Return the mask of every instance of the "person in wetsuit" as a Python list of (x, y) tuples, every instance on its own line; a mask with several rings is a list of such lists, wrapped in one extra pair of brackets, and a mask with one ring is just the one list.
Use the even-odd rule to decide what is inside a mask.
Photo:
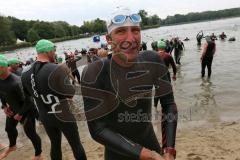
[(158, 51), (157, 45), (157, 41), (153, 41), (151, 44), (152, 50), (154, 51)]
[(215, 39), (208, 36), (207, 38), (206, 36), (206, 42), (204, 43), (202, 55), (200, 59), (201, 61), (201, 73), (202, 79), (205, 75), (205, 69), (207, 66), (208, 70), (208, 78), (210, 78), (211, 77), (212, 69), (211, 70), (212, 66), (213, 56), (214, 56), (216, 49)]
[(217, 40), (217, 37), (213, 32), (210, 37), (212, 40)]
[(197, 45), (201, 45), (201, 41), (204, 36), (203, 31), (200, 31), (197, 35), (196, 37), (197, 41)]
[[(177, 70), (176, 65), (174, 61), (172, 56), (165, 51), (166, 46), (166, 42), (162, 41), (158, 41), (158, 52), (160, 56), (164, 62), (167, 68), (171, 67), (170, 66), (170, 64), (173, 70), (173, 74), (172, 78), (175, 82), (176, 78), (176, 74)], [(169, 80), (171, 81), (170, 73), (168, 71)]]
[(175, 38), (174, 41), (174, 57), (176, 64), (182, 65), (181, 64), (181, 62), (180, 62), (182, 55), (184, 47), (184, 43), (180, 40), (177, 38)]
[(10, 72), (15, 74), (19, 76), (21, 76), (23, 68), (22, 68), (19, 66), (20, 62), (19, 60), (15, 58), (12, 58), (8, 60), (8, 64), (10, 69)]
[(0, 58), (0, 96), (2, 104), (2, 108), (6, 116), (6, 123), (5, 130), (7, 133), (9, 141), (9, 148), (4, 152), (0, 155), (0, 159), (7, 157), (10, 152), (16, 150), (16, 142), (18, 134), (17, 128), (16, 128), (19, 122), (23, 125), (24, 131), (27, 136), (31, 141), (34, 147), (35, 151), (35, 155), (33, 160), (37, 160), (41, 159), (41, 155), (42, 151), (41, 146), (41, 140), (36, 132), (35, 123), (35, 108), (31, 98), (28, 96), (24, 95), (22, 87), (21, 78), (18, 76), (10, 72), (10, 70), (8, 67), (7, 59), (3, 58)]
[[(81, 86), (84, 103), (85, 114), (88, 121), (88, 125), (90, 133), (93, 139), (105, 146), (104, 160), (146, 160), (150, 159), (155, 160), (173, 160), (176, 154), (175, 147), (175, 141), (177, 121), (177, 108), (175, 103), (171, 85), (167, 76), (167, 69), (157, 52), (153, 51), (145, 51), (139, 52), (141, 41), (140, 16), (135, 14), (133, 15), (126, 9), (122, 11), (121, 8), (112, 17), (113, 19), (107, 25), (108, 33), (106, 36), (107, 41), (111, 46), (113, 51), (112, 58), (100, 60), (90, 64), (84, 68), (83, 73)], [(151, 103), (153, 86), (155, 86), (162, 105), (163, 117), (170, 114), (175, 117), (172, 121), (166, 120), (162, 120), (162, 131), (163, 143), (161, 148), (153, 129), (151, 118)], [(122, 23), (115, 24), (114, 21), (122, 19)], [(131, 18), (122, 16), (123, 15), (135, 16)], [(118, 15), (117, 19), (113, 18)]]
[(77, 61), (78, 61), (82, 58), (81, 57), (77, 57), (73, 54), (70, 54), (69, 58), (66, 60), (66, 62), (72, 73), (72, 75), (74, 78), (73, 83), (72, 81), (73, 85), (75, 83), (74, 79), (75, 81), (75, 77), (77, 77), (78, 82), (80, 85), (80, 74), (77, 68), (77, 63), (76, 65)]
[(225, 40), (225, 38), (227, 38), (226, 34), (223, 32), (219, 35), (219, 37), (221, 40)]
[(142, 42), (141, 47), (141, 49), (139, 50), (143, 51), (147, 50), (147, 43), (146, 42)]
[[(177, 70), (176, 65), (174, 61), (172, 56), (170, 54), (166, 53), (165, 49), (166, 47), (166, 42), (162, 41), (158, 41), (158, 52), (160, 56), (164, 62), (167, 68), (169, 68), (170, 64), (171, 66), (173, 71), (173, 75), (172, 78), (175, 82), (176, 78), (176, 74)], [(154, 107), (157, 108), (158, 102), (160, 99), (160, 97), (156, 96), (155, 95), (154, 102)], [(168, 74), (168, 77), (171, 82), (170, 72), (166, 73)]]
[(23, 72), (22, 77), (23, 87), (27, 95), (31, 95), (34, 99), (38, 108), (39, 112), (39, 118), (43, 125), (50, 140), (51, 144), (51, 148), (50, 155), (52, 160), (62, 160), (61, 144), (62, 134), (63, 133), (71, 147), (74, 156), (76, 160), (86, 160), (86, 157), (84, 149), (81, 143), (77, 125), (74, 117), (72, 113), (67, 114), (70, 109), (70, 103), (73, 96), (74, 96), (75, 90), (71, 84), (68, 77), (71, 73), (68, 67), (64, 64), (63, 65), (55, 64), (55, 48), (54, 44), (50, 41), (42, 39), (36, 43), (37, 59), (35, 63), (30, 67)]
[(98, 49), (96, 48), (90, 48), (87, 54), (87, 61), (88, 63), (92, 63), (100, 59), (100, 58), (97, 53), (98, 51)]

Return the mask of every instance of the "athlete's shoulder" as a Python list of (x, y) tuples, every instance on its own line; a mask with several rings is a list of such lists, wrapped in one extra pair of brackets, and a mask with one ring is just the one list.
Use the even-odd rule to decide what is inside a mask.
[(9, 77), (11, 87), (18, 87), (21, 83), (21, 77), (13, 73), (11, 73), (10, 78)]
[(102, 60), (98, 60), (92, 63), (91, 63), (84, 67), (82, 74), (82, 81), (86, 83), (92, 83), (96, 82), (97, 78), (103, 73), (104, 73), (105, 70), (106, 72), (107, 67), (110, 62), (110, 60), (108, 59), (100, 59)]
[(150, 62), (154, 62), (163, 63), (158, 53), (159, 52), (148, 50), (144, 51), (141, 51), (138, 58), (139, 58), (140, 61)]

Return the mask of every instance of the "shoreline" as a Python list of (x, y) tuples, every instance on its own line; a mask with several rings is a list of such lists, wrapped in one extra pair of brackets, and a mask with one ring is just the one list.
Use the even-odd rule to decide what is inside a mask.
[[(230, 159), (235, 160), (240, 160), (240, 146), (236, 143), (240, 141), (240, 120), (236, 121), (217, 122), (212, 124), (188, 127), (184, 128), (178, 128), (177, 131), (176, 141), (177, 159), (180, 160), (213, 160), (217, 159), (228, 160)], [(104, 147), (93, 140), (90, 136), (87, 127), (86, 122), (78, 122), (79, 131), (82, 143), (87, 155), (88, 160), (104, 160)], [(5, 160), (10, 160), (14, 159), (23, 160), (30, 159), (33, 155), (34, 151), (30, 141), (29, 141), (25, 135), (17, 140), (20, 146), (17, 150), (9, 155)], [(49, 155), (50, 147), (50, 143), (48, 138), (44, 130), (42, 125), (37, 125), (37, 130), (42, 140), (43, 150), (43, 155), (42, 153), (44, 159), (50, 159)], [(72, 153), (71, 149), (64, 136), (63, 135), (62, 144), (63, 160), (74, 159)], [(157, 131), (157, 137), (162, 134)], [(161, 142), (160, 138), (158, 142)], [(0, 151), (1, 154), (4, 151)]]

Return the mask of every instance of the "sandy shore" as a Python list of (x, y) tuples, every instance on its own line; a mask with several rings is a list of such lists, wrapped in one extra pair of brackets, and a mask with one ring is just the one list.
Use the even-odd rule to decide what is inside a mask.
[[(240, 144), (239, 146), (240, 139), (240, 121), (233, 122), (220, 122), (206, 126), (194, 127), (182, 129), (178, 129), (177, 134), (177, 140), (176, 144), (177, 152), (177, 159), (180, 160), (240, 160)], [(86, 151), (87, 156), (89, 160), (97, 160), (95, 159), (103, 160), (103, 147), (92, 140), (88, 132), (83, 133), (80, 131), (81, 140)], [(30, 141), (26, 137), (22, 137), (17, 141), (20, 147), (14, 152), (9, 155), (5, 160), (24, 160), (31, 159), (34, 152)], [(50, 159), (49, 156), (50, 145), (49, 140), (45, 133), (42, 126), (38, 126), (38, 131), (41, 136), (43, 144), (43, 155), (44, 159)], [(69, 160), (73, 159), (72, 153), (70, 148), (64, 137), (63, 140), (62, 146), (63, 152), (63, 160)], [(79, 126), (80, 130), (87, 129), (85, 123), (80, 123)]]

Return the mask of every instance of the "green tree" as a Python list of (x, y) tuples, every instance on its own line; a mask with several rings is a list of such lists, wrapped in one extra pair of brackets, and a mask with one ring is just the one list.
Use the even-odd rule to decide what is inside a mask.
[(79, 27), (75, 25), (74, 25), (72, 26), (71, 27), (71, 36), (74, 36), (79, 35)]
[(66, 35), (66, 31), (65, 31), (63, 26), (62, 25), (57, 23), (53, 23), (54, 33), (56, 38), (59, 38), (67, 36)]
[(159, 25), (160, 24), (160, 20), (159, 16), (155, 14), (156, 15), (154, 15), (150, 17), (151, 21), (151, 24), (154, 25)]
[(63, 21), (58, 21), (54, 22), (54, 24), (58, 24), (59, 25), (63, 27), (61, 28), (63, 28), (65, 32), (65, 36), (71, 36), (71, 27), (67, 22)]
[(27, 41), (33, 43), (39, 40), (40, 40), (40, 38), (38, 34), (34, 29), (30, 29), (27, 34)]
[(97, 33), (103, 33), (107, 31), (106, 24), (106, 22), (98, 18), (95, 20), (94, 20), (92, 25), (93, 25), (92, 29), (93, 28), (92, 32)]
[(38, 34), (41, 39), (51, 39), (55, 38), (55, 34), (53, 25), (50, 24), (52, 23), (46, 22), (40, 21), (42, 22), (38, 22), (33, 25), (33, 28)]
[(148, 16), (147, 18), (148, 13), (144, 10), (140, 10), (138, 14), (141, 16), (142, 20), (141, 26), (147, 26), (148, 24)]
[(23, 20), (20, 20), (14, 17), (8, 17), (11, 21), (11, 29), (14, 33), (16, 37), (17, 38), (23, 41), (27, 39), (27, 34), (28, 30), (29, 30), (27, 21)]
[(0, 28), (0, 46), (11, 45), (16, 43), (16, 38), (14, 34), (11, 30), (11, 22), (5, 17), (0, 15), (0, 25), (1, 23)]

